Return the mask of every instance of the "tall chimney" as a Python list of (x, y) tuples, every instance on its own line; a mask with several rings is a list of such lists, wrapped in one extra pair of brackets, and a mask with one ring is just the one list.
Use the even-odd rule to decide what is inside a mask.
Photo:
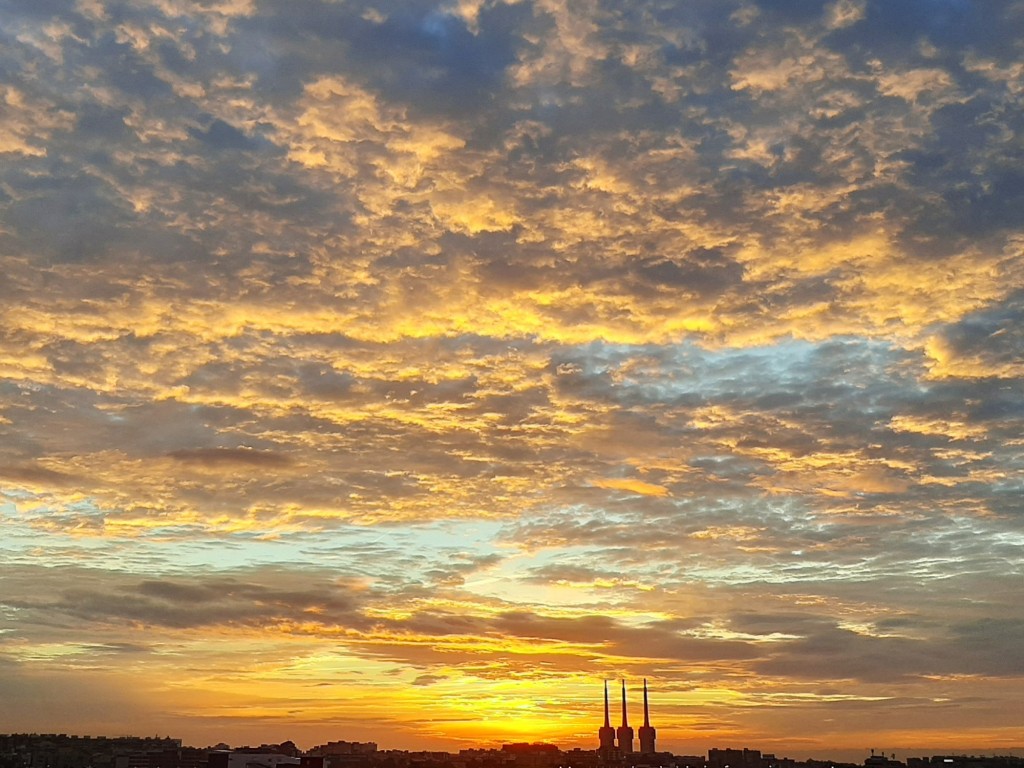
[(615, 750), (615, 730), (610, 726), (608, 688), (607, 681), (604, 681), (604, 723), (603, 727), (599, 728), (599, 752), (604, 759), (609, 759), (613, 757)]
[(656, 729), (650, 726), (648, 699), (647, 681), (644, 678), (644, 725), (638, 730), (638, 734), (641, 754), (652, 754), (656, 752)]
[(632, 728), (628, 726), (627, 717), (625, 680), (622, 680), (622, 723), (616, 732), (618, 740), (619, 751), (624, 755), (633, 752), (633, 741), (634, 733)]

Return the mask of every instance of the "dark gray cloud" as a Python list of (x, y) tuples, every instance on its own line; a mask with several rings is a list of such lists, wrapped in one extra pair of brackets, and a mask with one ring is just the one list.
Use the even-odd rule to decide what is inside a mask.
[[(101, 635), (103, 627), (154, 631), (223, 626), (271, 627), (316, 616), (319, 623), (343, 626), (367, 626), (359, 611), (359, 600), (345, 586), (303, 576), (258, 570), (248, 573), (260, 581), (215, 575), (203, 577), (139, 580), (112, 572), (92, 572), (71, 569), (49, 572), (24, 568), (12, 572), (6, 583), (4, 605), (32, 617), (44, 625), (53, 622), (55, 627), (88, 626)], [(135, 646), (101, 643), (103, 647), (128, 649)], [(303, 586), (286, 587), (281, 582)]]
[(784, 645), (782, 649), (766, 660), (757, 662), (754, 667), (764, 674), (778, 674), (818, 680), (829, 679), (850, 679), (879, 682), (903, 678), (954, 675), (977, 675), (985, 677), (1020, 677), (1022, 667), (1011, 648), (1019, 620), (990, 619), (949, 627), (947, 631), (926, 639), (895, 636), (873, 636), (835, 627), (822, 627), (798, 641)]
[(230, 465), (236, 465), (258, 467), (275, 467), (286, 466), (290, 463), (287, 457), (281, 454), (268, 451), (257, 451), (239, 448), (207, 448), (205, 449), (184, 449), (173, 451), (168, 454), (171, 458), (186, 463), (192, 463), (209, 466)]

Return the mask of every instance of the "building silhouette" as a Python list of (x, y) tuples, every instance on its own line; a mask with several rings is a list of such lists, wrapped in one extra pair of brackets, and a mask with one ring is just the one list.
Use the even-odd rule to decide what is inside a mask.
[[(599, 745), (597, 751), (600, 760), (604, 762), (618, 762), (626, 759), (631, 755), (637, 754), (634, 750), (634, 729), (628, 725), (628, 718), (625, 680), (621, 680), (621, 725), (615, 730), (610, 725), (608, 689), (608, 682), (604, 681), (604, 725), (598, 729)], [(643, 690), (644, 724), (639, 729), (639, 755), (656, 755), (656, 729), (651, 726), (650, 719), (647, 682), (644, 678)]]
[(727, 748), (723, 749), (714, 748), (708, 750), (707, 768), (762, 768), (762, 755), (760, 751), (746, 748), (740, 749)]

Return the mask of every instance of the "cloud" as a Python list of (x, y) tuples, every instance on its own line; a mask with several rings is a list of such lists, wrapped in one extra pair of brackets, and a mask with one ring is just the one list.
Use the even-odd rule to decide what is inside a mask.
[(1020, 339), (1015, 320), (1020, 311), (1018, 296), (1011, 296), (1006, 301), (965, 317), (958, 323), (949, 325), (929, 341), (927, 348), (933, 375), (940, 377), (950, 377), (971, 378), (994, 377), (1002, 379), (1015, 378), (1019, 373), (1016, 362), (1019, 358)]
[(623, 491), (629, 493), (652, 496), (664, 496), (668, 494), (668, 489), (658, 485), (644, 482), (639, 480), (627, 478), (602, 478), (594, 481), (594, 485), (598, 487)]
[(1005, 654), (1014, 623), (989, 619), (951, 628), (948, 634), (926, 639), (860, 633), (838, 628), (823, 628), (794, 643), (769, 659), (754, 665), (762, 673), (802, 676), (814, 679), (841, 679), (848, 678), (870, 681), (885, 681), (903, 678), (957, 675), (977, 675), (987, 677), (1017, 677), (1021, 672), (1020, 665)]
[(168, 454), (171, 458), (186, 463), (215, 467), (219, 465), (233, 465), (261, 467), (287, 466), (289, 462), (286, 456), (267, 451), (256, 451), (248, 449), (213, 448), (209, 449), (185, 449), (173, 451)]
[(189, 135), (215, 149), (222, 150), (248, 150), (254, 147), (252, 140), (246, 137), (244, 133), (237, 128), (220, 119), (215, 119), (205, 130), (196, 128), (189, 129)]
[[(350, 626), (366, 623), (357, 610), (357, 600), (344, 586), (330, 583), (311, 583), (303, 576), (263, 573), (261, 581), (277, 582), (277, 586), (219, 576), (181, 580), (133, 580), (121, 574), (81, 572), (81, 579), (68, 578), (69, 571), (46, 574), (43, 584), (32, 584), (30, 574), (35, 568), (12, 573), (4, 603), (19, 612), (42, 617), (53, 617), (63, 622), (69, 619), (97, 627), (134, 627), (141, 630), (163, 628), (176, 630), (217, 626), (270, 627), (310, 620), (320, 624)], [(282, 588), (281, 582), (293, 582), (297, 588)]]
[(431, 675), (419, 675), (411, 684), (415, 686), (430, 686), (445, 679), (442, 677)]

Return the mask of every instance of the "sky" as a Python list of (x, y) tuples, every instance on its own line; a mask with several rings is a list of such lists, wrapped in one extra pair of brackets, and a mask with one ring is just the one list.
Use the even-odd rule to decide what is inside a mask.
[(449, 749), (527, 740), (595, 748), (603, 680), (627, 680), (632, 725), (641, 725), (640, 687), (647, 678), (659, 747), (684, 754), (744, 746), (787, 755), (863, 759), (870, 749), (1003, 751), (1024, 746), (1020, 696), (1024, 677), (1024, 4), (1018, 0), (191, 0), (0, 0), (0, 690), (4, 731), (171, 735), (191, 744), (374, 740), (382, 747)]

